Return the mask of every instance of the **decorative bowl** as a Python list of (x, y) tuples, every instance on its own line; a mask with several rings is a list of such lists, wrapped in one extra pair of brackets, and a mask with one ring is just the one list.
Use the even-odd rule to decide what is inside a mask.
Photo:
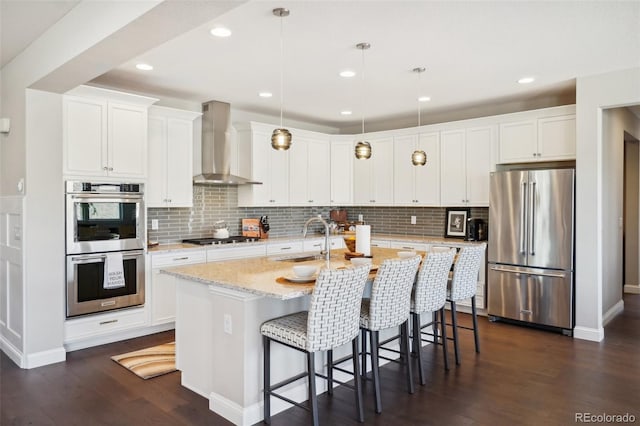
[(350, 252), (355, 252), (356, 250), (356, 242), (355, 237), (351, 236), (353, 237), (344, 237), (345, 244), (347, 248)]
[(370, 258), (360, 257), (356, 257), (351, 259), (350, 258), (351, 263), (355, 266), (365, 265), (366, 264), (371, 265), (372, 261), (372, 259)]
[(412, 257), (416, 256), (416, 252), (414, 251), (399, 251), (397, 254), (399, 258), (403, 259)]
[(317, 272), (318, 268), (317, 266), (309, 265), (295, 265), (297, 266), (293, 266), (293, 272), (296, 277), (303, 278), (307, 278), (311, 277)]

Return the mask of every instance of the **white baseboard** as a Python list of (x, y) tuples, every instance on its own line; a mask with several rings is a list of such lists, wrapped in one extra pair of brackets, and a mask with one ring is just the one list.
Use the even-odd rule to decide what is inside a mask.
[(25, 360), (25, 368), (30, 369), (66, 361), (66, 352), (63, 346), (57, 348), (49, 350), (26, 355)]
[(0, 334), (0, 349), (17, 365), (21, 368), (25, 368), (24, 363), (23, 355), (21, 351), (13, 345)]
[(65, 343), (64, 346), (67, 352), (78, 350), (101, 345), (129, 339), (139, 337), (164, 331), (170, 330), (175, 328), (175, 324), (172, 322), (154, 326), (137, 328), (120, 332), (83, 339)]
[(603, 315), (603, 327), (605, 326), (614, 318), (619, 314), (623, 312), (624, 308), (624, 301), (620, 300)]
[(604, 339), (604, 328), (600, 327), (601, 328), (593, 328), (577, 326), (573, 330), (573, 337), (577, 339), (599, 342)]
[(640, 285), (637, 284), (633, 285), (627, 284), (628, 285), (624, 285), (624, 293), (635, 294), (640, 294)]

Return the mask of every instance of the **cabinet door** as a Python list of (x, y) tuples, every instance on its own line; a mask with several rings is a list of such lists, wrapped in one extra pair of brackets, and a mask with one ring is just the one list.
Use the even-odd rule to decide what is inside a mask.
[(536, 120), (509, 123), (504, 123), (500, 125), (499, 156), (500, 163), (527, 162), (536, 161), (538, 152), (537, 145), (537, 129)]
[(193, 193), (192, 189), (193, 175), (193, 160), (192, 156), (193, 146), (193, 122), (188, 120), (169, 118), (167, 121), (167, 166), (166, 170), (167, 178), (167, 193), (168, 205), (172, 207), (191, 207), (193, 204)]
[(481, 128), (468, 129), (466, 135), (466, 181), (468, 205), (473, 206), (489, 206), (489, 176), (494, 166), (492, 162), (491, 149), (493, 137), (493, 127), (483, 127)]
[(404, 206), (415, 206), (417, 197), (415, 193), (416, 187), (416, 176), (419, 170), (416, 169), (426, 166), (414, 166), (411, 162), (411, 154), (415, 151), (418, 144), (418, 135), (410, 135), (406, 136), (394, 137), (394, 165), (393, 169), (394, 175), (393, 181), (394, 187), (394, 197), (395, 205)]
[(272, 149), (269, 142), (268, 146), (269, 152), (270, 183), (269, 181), (270, 191), (270, 201), (269, 205), (289, 205), (289, 151), (279, 151)]
[(413, 166), (415, 171), (415, 194), (416, 204), (422, 206), (440, 206), (440, 146), (439, 135), (436, 131), (435, 133), (419, 134), (418, 149), (423, 150), (427, 155), (427, 163), (423, 166)]
[(328, 141), (322, 140), (310, 140), (308, 143), (308, 165), (307, 188), (308, 205), (321, 206), (327, 206), (330, 202), (330, 147)]
[[(372, 158), (366, 159), (358, 159), (352, 156), (353, 172), (354, 184), (353, 197), (355, 205), (370, 205), (374, 203), (373, 183), (371, 178), (374, 166)], [(352, 153), (355, 148), (355, 142), (352, 145)]]
[(441, 132), (441, 201), (443, 206), (457, 206), (466, 205), (466, 185), (465, 130)]
[(392, 205), (394, 200), (393, 193), (394, 189), (393, 180), (393, 169), (394, 165), (393, 156), (393, 137), (371, 141), (372, 147), (372, 158), (368, 161), (372, 160), (373, 168), (371, 176), (371, 180), (373, 183), (373, 198), (375, 205)]
[(350, 141), (332, 141), (330, 147), (331, 198), (330, 203), (335, 206), (344, 206), (353, 204), (353, 143)]
[(108, 140), (109, 176), (142, 178), (146, 177), (147, 147), (147, 108), (122, 104), (108, 103)]
[(176, 305), (176, 278), (172, 276), (159, 273), (160, 269), (153, 269), (152, 272), (152, 325), (160, 324), (175, 321)]
[(546, 160), (560, 160), (575, 159), (576, 153), (576, 130), (575, 115), (560, 116), (538, 119), (538, 158)]
[(251, 136), (251, 178), (256, 181), (263, 183), (259, 185), (244, 185), (238, 189), (250, 194), (246, 198), (247, 202), (244, 205), (261, 206), (266, 206), (270, 205), (271, 196), (271, 187), (272, 185), (270, 173), (270, 151), (272, 151), (270, 143), (270, 134), (259, 132), (253, 132)]
[(167, 134), (166, 127), (167, 119), (163, 117), (148, 116), (148, 180), (145, 189), (146, 203), (147, 207), (162, 207), (166, 205), (167, 193), (167, 169), (169, 166), (167, 159)]
[(289, 201), (291, 205), (307, 205), (309, 198), (308, 194), (309, 162), (309, 147), (310, 141), (301, 137), (297, 137), (289, 150), (289, 171), (291, 179), (289, 183)]
[(97, 176), (104, 176), (107, 172), (107, 103), (102, 101), (64, 96), (64, 122), (63, 129), (64, 151), (64, 173), (68, 175)]

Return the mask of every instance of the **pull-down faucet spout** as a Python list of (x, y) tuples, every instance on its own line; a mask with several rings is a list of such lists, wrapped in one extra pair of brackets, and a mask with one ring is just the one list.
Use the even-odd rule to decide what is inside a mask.
[(330, 256), (329, 225), (319, 214), (317, 217), (313, 217), (307, 220), (304, 225), (303, 230), (303, 237), (307, 238), (306, 237), (308, 230), (308, 225), (314, 222), (319, 222), (323, 224), (325, 228), (325, 247), (324, 251), (321, 251), (321, 254), (324, 254), (328, 266), (329, 266)]

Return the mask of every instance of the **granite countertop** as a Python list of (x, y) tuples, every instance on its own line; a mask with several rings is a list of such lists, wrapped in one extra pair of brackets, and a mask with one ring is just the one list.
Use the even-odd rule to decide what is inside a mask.
[[(324, 259), (303, 262), (283, 261), (277, 261), (278, 256), (273, 257), (263, 257), (195, 264), (162, 269), (161, 272), (180, 278), (205, 284), (243, 291), (253, 294), (285, 300), (299, 297), (313, 293), (314, 283), (281, 283), (275, 280), (281, 277), (291, 275), (293, 265), (316, 265), (320, 268), (325, 265)], [(378, 265), (388, 258), (396, 258), (399, 250), (373, 247), (372, 252), (374, 265)], [(344, 257), (345, 249), (331, 250), (330, 268), (337, 268), (351, 265)]]
[[(465, 241), (460, 239), (411, 235), (387, 234), (372, 234), (371, 238), (375, 240), (402, 241), (420, 243), (437, 243), (461, 245), (472, 245), (482, 243), (482, 242)], [(240, 245), (200, 245), (184, 243), (171, 243), (169, 244), (161, 244), (147, 249), (149, 253), (160, 253), (184, 250), (191, 250), (209, 248), (226, 248), (237, 247)], [(288, 236), (286, 237), (275, 237), (250, 243), (242, 243), (242, 246), (273, 243), (302, 240), (305, 239), (302, 237)], [(309, 234), (306, 239), (324, 238), (324, 234)], [(345, 236), (345, 234), (331, 234), (332, 238)]]

